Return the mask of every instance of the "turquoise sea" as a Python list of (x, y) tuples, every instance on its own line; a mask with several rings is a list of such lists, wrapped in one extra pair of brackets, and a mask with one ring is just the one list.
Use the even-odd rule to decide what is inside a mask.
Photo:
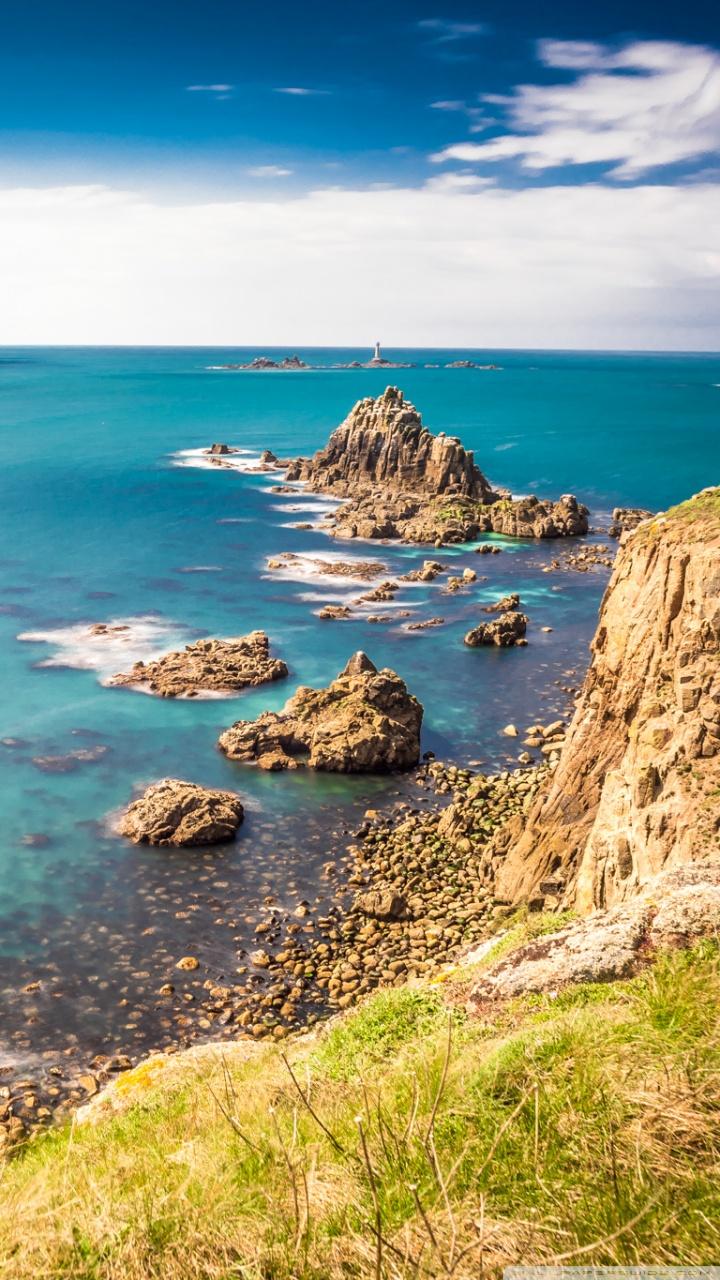
[[(468, 351), (391, 352), (420, 366), (466, 357), (503, 366), (499, 372), (420, 367), (398, 371), (340, 370), (248, 374), (213, 371), (209, 366), (251, 358), (258, 349), (0, 349), (1, 500), (0, 651), (2, 663), (0, 901), (0, 1066), (45, 1054), (146, 1049), (186, 1035), (183, 1011), (155, 994), (183, 953), (201, 958), (201, 980), (230, 977), (251, 948), (255, 925), (268, 913), (328, 895), (320, 868), (369, 806), (414, 795), (404, 780), (263, 774), (227, 761), (215, 748), (216, 736), (232, 721), (281, 704), (299, 683), (327, 683), (358, 647), (399, 672), (425, 706), (425, 748), (456, 761), (495, 767), (514, 761), (521, 747), (500, 732), (510, 720), (521, 726), (565, 714), (583, 671), (608, 570), (543, 572), (559, 548), (497, 539), (503, 553), (480, 557), (468, 546), (441, 555), (488, 577), (458, 597), (441, 595), (442, 582), (408, 588), (396, 600), (417, 619), (443, 614), (447, 626), (410, 634), (397, 623), (321, 622), (314, 613), (325, 601), (355, 598), (363, 586), (267, 572), (266, 558), (284, 551), (382, 558), (390, 576), (419, 564), (433, 550), (332, 543), (322, 531), (291, 526), (319, 518), (323, 504), (270, 493), (275, 477), (198, 467), (191, 452), (218, 440), (246, 448), (248, 461), (267, 446), (283, 457), (315, 450), (359, 398), (396, 381), (419, 408), (428, 427), (460, 435), (490, 479), (519, 493), (575, 493), (591, 507), (593, 527), (602, 531), (613, 505), (667, 506), (718, 480), (720, 471), (720, 356)], [(100, 683), (120, 667), (117, 653), (83, 635), (89, 623), (132, 621), (133, 658), (204, 635), (228, 636), (262, 627), (292, 671), (288, 680), (229, 700), (165, 701)], [(237, 844), (208, 852), (137, 849), (112, 834), (111, 816), (143, 784), (167, 774), (240, 790), (248, 813)], [(531, 620), (526, 649), (502, 652), (465, 649), (461, 637), (485, 603), (516, 589)], [(298, 350), (307, 362), (323, 364), (367, 358), (367, 351)]]

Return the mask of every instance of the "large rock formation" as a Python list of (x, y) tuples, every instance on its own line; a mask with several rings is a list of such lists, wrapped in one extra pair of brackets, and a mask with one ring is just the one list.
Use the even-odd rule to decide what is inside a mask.
[(349, 500), (332, 515), (332, 530), (341, 537), (396, 538), (415, 543), (460, 543), (490, 531), (517, 537), (554, 537), (584, 534), (588, 529), (587, 509), (569, 494), (554, 502), (532, 497), (514, 500), (508, 493), (495, 491), (457, 437), (431, 433), (423, 424), (418, 412), (397, 387), (388, 387), (380, 397), (360, 400), (342, 424), (332, 434), (326, 446), (309, 459), (299, 459), (288, 468), (287, 479), (303, 481), (311, 490), (332, 493)]
[(287, 480), (304, 480), (310, 488), (352, 497), (360, 491), (378, 487), (387, 493), (419, 493), (432, 496), (442, 493), (457, 493), (484, 502), (494, 496), (488, 482), (475, 464), (473, 454), (464, 449), (459, 439), (441, 433), (435, 436), (423, 424), (419, 413), (398, 388), (389, 386), (381, 396), (358, 401), (344, 422), (332, 433), (326, 446), (309, 459), (299, 459), (288, 471)]
[(193, 696), (203, 692), (230, 693), (286, 677), (289, 671), (284, 661), (269, 657), (269, 639), (263, 631), (256, 631), (245, 636), (226, 640), (204, 639), (194, 642), (181, 651), (173, 651), (151, 662), (137, 661), (130, 671), (114, 676), (109, 683), (113, 685), (138, 687), (162, 697)]
[(556, 771), (524, 824), (517, 822), (506, 829), (493, 850), (498, 895), (511, 901), (523, 899), (554, 879), (564, 900), (583, 910), (615, 903), (634, 895), (648, 879), (665, 868), (718, 855), (720, 851), (720, 488), (714, 488), (638, 527), (624, 539), (601, 609), (588, 672)]
[(159, 846), (198, 846), (225, 842), (234, 838), (244, 816), (243, 806), (238, 796), (231, 792), (207, 789), (196, 784), (169, 778), (165, 778), (150, 786), (139, 799), (130, 804), (118, 823), (118, 832), (136, 843), (146, 843)]
[(294, 768), (304, 764), (319, 770), (343, 772), (382, 772), (411, 768), (419, 759), (422, 706), (408, 691), (403, 681), (390, 669), (379, 671), (365, 654), (358, 651), (328, 688), (319, 690), (302, 685), (279, 713), (265, 712), (254, 721), (239, 721), (220, 736), (219, 747), (232, 759), (253, 762), (266, 769)]

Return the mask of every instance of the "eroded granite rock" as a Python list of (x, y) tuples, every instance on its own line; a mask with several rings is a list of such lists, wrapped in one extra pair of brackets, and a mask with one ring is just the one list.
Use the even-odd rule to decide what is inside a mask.
[(527, 616), (514, 609), (510, 609), (491, 621), (481, 623), (466, 634), (463, 642), (470, 647), (477, 647), (487, 645), (493, 645), (501, 647), (511, 647), (522, 642), (526, 632), (528, 620)]
[(263, 631), (255, 631), (246, 636), (229, 639), (202, 639), (190, 644), (183, 650), (171, 652), (154, 661), (147, 662), (139, 661), (128, 672), (115, 675), (109, 683), (115, 686), (131, 686), (143, 688), (160, 697), (195, 696), (203, 691), (229, 693), (287, 677), (288, 669), (284, 661), (270, 657), (268, 637)]
[(265, 712), (253, 721), (239, 721), (221, 735), (218, 746), (232, 759), (257, 763), (260, 767), (273, 770), (306, 765), (317, 770), (344, 772), (383, 772), (411, 768), (419, 759), (422, 706), (408, 691), (403, 681), (389, 668), (379, 671), (364, 653), (357, 652), (338, 676), (325, 690), (301, 686), (280, 712)]
[(511, 901), (525, 900), (548, 875), (563, 871), (566, 902), (582, 911), (619, 902), (637, 894), (648, 879), (668, 867), (689, 863), (717, 853), (720, 846), (720, 488), (713, 488), (635, 528), (622, 542), (591, 647), (591, 662), (556, 770), (526, 820), (511, 822), (496, 838), (488, 853), (497, 867), (499, 896)]
[(165, 778), (151, 785), (138, 800), (131, 803), (118, 823), (118, 832), (136, 843), (146, 843), (159, 846), (198, 846), (225, 842), (234, 838), (244, 816), (243, 806), (238, 796), (232, 792), (208, 789), (193, 783), (171, 778)]
[(469, 999), (470, 1011), (481, 1010), (485, 1002), (516, 997), (527, 993), (556, 991), (573, 983), (609, 981), (625, 977), (635, 972), (657, 952), (688, 944), (700, 937), (716, 935), (720, 926), (720, 862), (699, 866), (688, 866), (664, 873), (650, 881), (641, 895), (609, 909), (599, 910), (551, 934), (539, 937), (514, 950), (491, 966), (474, 984)]

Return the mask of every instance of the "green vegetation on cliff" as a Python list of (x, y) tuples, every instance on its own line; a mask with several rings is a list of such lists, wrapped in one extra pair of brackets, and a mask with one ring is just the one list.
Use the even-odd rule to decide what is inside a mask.
[(717, 1013), (720, 1002), (720, 951), (708, 944), (664, 958), (637, 979), (612, 986), (577, 987), (555, 997), (527, 997), (472, 1021), (462, 1013), (463, 976), (444, 987), (403, 988), (378, 994), (320, 1034), (291, 1046), (287, 1065), (279, 1046), (247, 1046), (185, 1060), (155, 1074), (142, 1066), (122, 1079), (123, 1108), (116, 1114), (98, 1110), (98, 1120), (37, 1138), (5, 1165), (0, 1180), (0, 1275), (17, 1280), (342, 1280), (350, 1278), (493, 1277), (509, 1262), (614, 1264), (711, 1263), (720, 1255), (720, 1047)]

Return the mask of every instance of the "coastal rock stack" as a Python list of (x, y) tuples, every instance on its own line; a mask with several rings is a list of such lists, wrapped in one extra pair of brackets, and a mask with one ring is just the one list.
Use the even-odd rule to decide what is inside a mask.
[(582, 911), (619, 902), (635, 895), (652, 876), (677, 865), (717, 858), (720, 846), (720, 488), (713, 488), (641, 525), (622, 544), (592, 644), (592, 660), (556, 771), (536, 802), (525, 824), (511, 823), (493, 848), (498, 897), (514, 902), (549, 889)]
[(346, 500), (333, 515), (331, 530), (337, 537), (378, 539), (399, 538), (408, 543), (443, 545), (461, 543), (491, 532), (526, 538), (550, 538), (581, 535), (588, 532), (588, 510), (570, 494), (555, 502), (532, 497), (515, 499), (507, 492), (494, 490), (458, 437), (431, 433), (423, 424), (419, 413), (398, 388), (390, 386), (379, 397), (360, 400), (342, 424), (332, 434), (326, 446), (309, 459), (301, 458), (290, 464), (285, 478), (305, 483), (311, 491), (332, 493)]
[(397, 387), (390, 386), (376, 399), (367, 397), (357, 402), (344, 422), (332, 433), (326, 446), (309, 459), (299, 459), (288, 469), (287, 480), (303, 480), (311, 488), (349, 497), (378, 486), (385, 493), (459, 494), (486, 504), (496, 496), (487, 480), (475, 463), (472, 452), (466, 451), (458, 438), (441, 434), (433, 435), (423, 424), (420, 414)]
[(320, 690), (301, 685), (280, 712), (264, 712), (255, 721), (239, 721), (220, 736), (219, 747), (231, 759), (257, 763), (262, 769), (279, 770), (305, 765), (318, 770), (348, 773), (383, 772), (406, 769), (417, 764), (420, 752), (420, 730), (423, 713), (422, 706), (408, 691), (403, 681), (390, 669), (379, 671), (365, 653), (358, 652), (349, 661), (344, 669), (328, 687)]

